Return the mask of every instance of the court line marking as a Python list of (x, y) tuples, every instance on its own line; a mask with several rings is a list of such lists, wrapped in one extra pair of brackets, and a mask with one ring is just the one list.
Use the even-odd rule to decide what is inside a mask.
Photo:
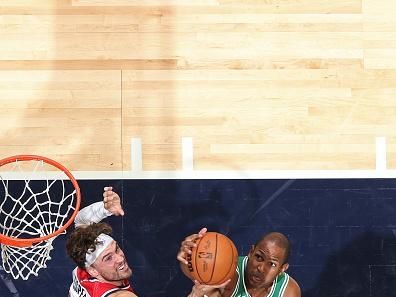
[(194, 156), (193, 149), (193, 142), (192, 137), (183, 137), (182, 140), (182, 166), (183, 170), (192, 171), (193, 169), (193, 154)]
[(386, 149), (386, 141), (385, 137), (377, 137), (376, 140), (376, 170), (379, 171), (386, 171), (387, 167), (386, 154), (387, 150)]
[(208, 171), (200, 170), (189, 171), (183, 170), (177, 171), (143, 171), (139, 172), (105, 171), (77, 171), (72, 173), (76, 179), (137, 179), (135, 180), (144, 179), (350, 179), (360, 179), (383, 178), (383, 179), (396, 178), (396, 170), (386, 170), (382, 171), (372, 170), (261, 170), (237, 171), (215, 170)]
[[(177, 171), (102, 171), (72, 171), (73, 176), (79, 180), (124, 179), (138, 180), (151, 179), (218, 179), (307, 179), (371, 179), (378, 178), (385, 179), (396, 178), (396, 170), (386, 170), (382, 171), (372, 170), (257, 170), (241, 171), (211, 170), (210, 171), (198, 170), (191, 171), (183, 170)], [(27, 177), (18, 173), (13, 173), (1, 172), (3, 180), (12, 179), (23, 180)], [(36, 175), (30, 175), (28, 179), (43, 179)], [(50, 180), (51, 173), (46, 175)], [(59, 179), (58, 174), (53, 176)]]
[(376, 137), (376, 168), (372, 170), (232, 170), (193, 170), (193, 141), (191, 137), (183, 137), (182, 140), (182, 170), (162, 171), (148, 171), (140, 170), (139, 172), (133, 171), (104, 172), (92, 171), (79, 171), (74, 173), (77, 179), (106, 179), (110, 178), (119, 179), (331, 179), (354, 178), (396, 178), (396, 170), (388, 170), (386, 162), (386, 137)]
[[(131, 160), (132, 170), (128, 171), (73, 171), (72, 173), (76, 179), (142, 179), (337, 179), (350, 178), (354, 179), (361, 178), (396, 178), (396, 170), (388, 170), (386, 163), (386, 141), (385, 137), (376, 137), (376, 168), (368, 170), (193, 170), (193, 145), (192, 138), (188, 137), (183, 138), (182, 142), (183, 166), (182, 170), (145, 171), (142, 167), (142, 143), (140, 138), (135, 137), (131, 139)], [(1, 172), (2, 178), (20, 179), (24, 178), (16, 172), (8, 173), (12, 176), (6, 176), (7, 173)], [(36, 177), (31, 176), (32, 180)]]
[(142, 172), (143, 168), (142, 163), (142, 143), (141, 139), (137, 137), (133, 137), (132, 139), (131, 137), (131, 171), (134, 172)]

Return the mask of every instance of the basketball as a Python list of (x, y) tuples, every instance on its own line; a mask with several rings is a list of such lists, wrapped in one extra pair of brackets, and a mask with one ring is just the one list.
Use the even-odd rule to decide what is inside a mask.
[(231, 278), (234, 274), (236, 270), (238, 255), (237, 250), (233, 242), (225, 235), (215, 232), (207, 232), (203, 237), (196, 240), (197, 247), (192, 249), (192, 253), (187, 257), (189, 277), (193, 280), (196, 280), (203, 284), (212, 285), (217, 285), (222, 283)]

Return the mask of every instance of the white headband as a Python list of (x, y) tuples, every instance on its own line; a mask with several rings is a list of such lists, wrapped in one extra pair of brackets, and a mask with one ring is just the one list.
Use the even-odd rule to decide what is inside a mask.
[(85, 261), (85, 266), (87, 267), (93, 264), (95, 261), (99, 256), (114, 240), (112, 237), (106, 234), (101, 233), (96, 239), (95, 242), (96, 247), (94, 251), (87, 250)]

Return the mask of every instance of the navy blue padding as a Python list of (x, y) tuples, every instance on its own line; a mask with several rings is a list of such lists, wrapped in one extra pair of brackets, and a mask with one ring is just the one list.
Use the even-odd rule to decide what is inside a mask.
[[(304, 297), (396, 297), (396, 181), (392, 179), (348, 179), (330, 180), (318, 179), (314, 180), (109, 180), (85, 180), (80, 182), (85, 205), (100, 199), (104, 185), (113, 185), (122, 197), (126, 214), (123, 218), (114, 217), (108, 220), (115, 228), (115, 235), (126, 253), (134, 272), (132, 283), (140, 297), (182, 297), (188, 294), (192, 283), (179, 270), (176, 256), (181, 240), (205, 226), (210, 230), (226, 234), (234, 241), (240, 254), (247, 254), (251, 246), (263, 234), (270, 231), (279, 231), (288, 235), (292, 243), (289, 273), (300, 283)], [(33, 277), (27, 281), (14, 281), (22, 296), (53, 297), (66, 296), (71, 279), (71, 272), (74, 266), (64, 250), (65, 236), (57, 238), (52, 260), (48, 262), (48, 268), (41, 271), (39, 277)], [(0, 280), (0, 296), (10, 296), (7, 289)]]

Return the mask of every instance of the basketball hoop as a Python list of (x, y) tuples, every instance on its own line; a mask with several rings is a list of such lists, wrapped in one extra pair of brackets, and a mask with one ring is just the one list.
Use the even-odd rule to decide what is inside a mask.
[(39, 269), (46, 267), (46, 261), (51, 259), (50, 252), (53, 248), (52, 242), (59, 235), (65, 233), (67, 228), (72, 224), (79, 210), (81, 197), (79, 186), (76, 180), (67, 168), (55, 161), (45, 157), (33, 155), (17, 155), (0, 160), (0, 236), (2, 263), (5, 271), (9, 273), (16, 279), (20, 277), (25, 280), (32, 274), (37, 276)]

